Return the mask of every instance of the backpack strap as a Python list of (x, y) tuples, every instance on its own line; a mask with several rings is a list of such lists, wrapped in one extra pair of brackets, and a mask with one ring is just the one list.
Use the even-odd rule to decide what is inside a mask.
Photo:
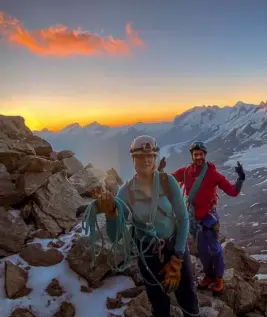
[(169, 184), (168, 174), (163, 172), (161, 172), (159, 173), (160, 183), (163, 189), (165, 197), (166, 195), (168, 199), (171, 203), (171, 192)]
[(134, 192), (132, 189), (133, 182), (133, 178), (131, 178), (131, 179), (127, 181), (127, 185), (128, 193), (129, 201), (131, 205), (134, 205), (135, 201), (135, 197)]

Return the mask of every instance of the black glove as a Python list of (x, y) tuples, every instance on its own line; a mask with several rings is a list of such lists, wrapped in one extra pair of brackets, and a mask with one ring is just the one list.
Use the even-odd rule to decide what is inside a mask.
[(242, 166), (238, 160), (237, 162), (237, 166), (235, 168), (236, 173), (237, 173), (240, 180), (244, 181), (245, 179), (245, 174)]

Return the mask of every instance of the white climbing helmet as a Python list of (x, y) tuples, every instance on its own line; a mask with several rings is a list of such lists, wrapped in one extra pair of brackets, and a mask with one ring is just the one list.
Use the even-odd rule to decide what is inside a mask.
[(151, 154), (158, 155), (158, 153), (160, 149), (157, 144), (156, 140), (152, 137), (147, 135), (141, 135), (134, 139), (131, 145), (130, 149), (130, 153), (132, 156), (135, 155), (140, 155)]

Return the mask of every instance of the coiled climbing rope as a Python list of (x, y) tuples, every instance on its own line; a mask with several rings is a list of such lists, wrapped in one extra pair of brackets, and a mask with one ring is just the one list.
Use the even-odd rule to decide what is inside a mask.
[[(154, 226), (144, 227), (139, 227), (132, 220), (132, 214), (130, 209), (124, 201), (117, 197), (114, 197), (117, 210), (116, 225), (117, 227), (115, 241), (111, 243), (110, 254), (112, 259), (108, 259), (108, 264), (113, 271), (122, 272), (128, 268), (133, 259), (140, 258), (152, 278), (155, 282), (155, 285), (145, 280), (145, 283), (154, 286), (158, 286), (166, 293), (165, 289), (152, 272), (147, 265), (146, 258), (151, 255), (145, 255), (152, 245), (156, 245), (161, 246), (162, 239), (158, 238), (156, 231)], [(96, 200), (94, 200), (86, 207), (84, 219), (82, 223), (82, 227), (85, 232), (85, 234), (90, 236), (90, 241), (92, 253), (92, 260), (94, 267), (96, 264), (96, 228), (101, 238), (101, 248), (99, 253), (104, 249), (105, 243), (97, 221), (97, 213)], [(138, 230), (142, 230), (145, 234), (140, 241), (140, 252), (131, 233), (130, 227), (133, 226)], [(193, 317), (197, 317), (200, 315), (187, 312), (178, 302), (178, 307), (185, 313)], [(147, 248), (143, 250), (143, 242), (147, 236), (150, 236), (150, 241)], [(126, 209), (129, 213), (129, 220), (126, 219), (124, 210)], [(170, 298), (173, 305), (177, 304)]]

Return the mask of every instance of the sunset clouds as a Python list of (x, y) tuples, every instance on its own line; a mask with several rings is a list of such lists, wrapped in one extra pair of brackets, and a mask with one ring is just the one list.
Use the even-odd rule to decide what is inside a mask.
[(129, 55), (134, 47), (143, 45), (143, 41), (129, 22), (125, 27), (126, 39), (117, 39), (110, 35), (105, 37), (100, 36), (81, 29), (68, 29), (68, 27), (64, 25), (59, 25), (52, 26), (46, 29), (27, 30), (19, 20), (8, 16), (3, 12), (0, 11), (0, 35), (5, 38), (8, 42), (17, 44), (26, 48), (33, 53), (40, 56), (51, 56), (64, 57), (76, 55), (84, 55), (86, 56), (101, 55), (105, 54), (114, 56), (121, 55)]

